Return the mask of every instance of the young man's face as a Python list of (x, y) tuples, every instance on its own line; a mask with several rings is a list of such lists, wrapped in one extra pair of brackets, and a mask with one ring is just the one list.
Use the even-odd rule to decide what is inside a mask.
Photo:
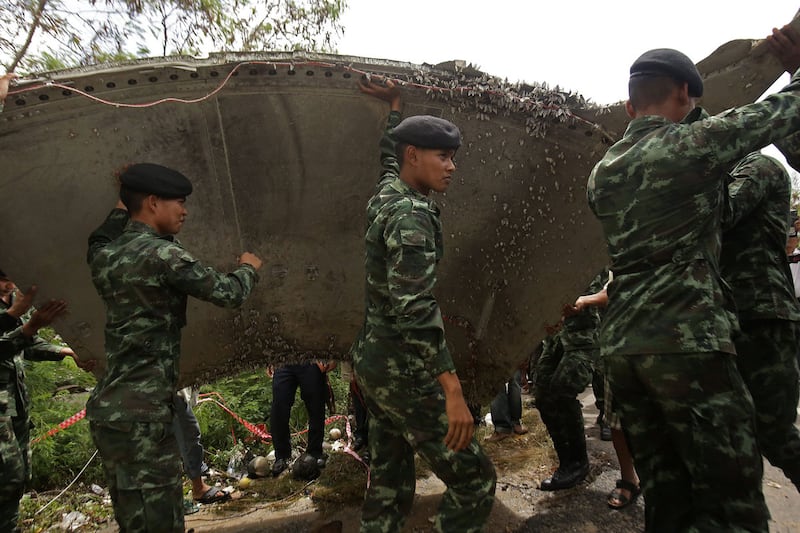
[(13, 292), (15, 288), (15, 284), (10, 280), (6, 278), (0, 278), (0, 298), (4, 299)]
[(158, 232), (163, 235), (173, 235), (179, 233), (185, 220), (188, 215), (188, 211), (185, 207), (186, 198), (165, 199), (167, 198), (157, 198), (154, 208), (155, 219), (154, 223)]
[(451, 183), (452, 175), (456, 167), (454, 162), (455, 150), (451, 149), (429, 149), (414, 147), (409, 147), (413, 154), (407, 153), (411, 157), (409, 161), (414, 168), (413, 180), (410, 185), (424, 194), (428, 194), (432, 190), (440, 193), (445, 192)]

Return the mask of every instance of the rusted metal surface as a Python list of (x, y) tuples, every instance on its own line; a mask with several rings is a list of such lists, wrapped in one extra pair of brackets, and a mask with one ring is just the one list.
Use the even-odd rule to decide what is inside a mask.
[[(562, 304), (570, 302), (606, 260), (601, 234), (585, 203), (585, 182), (590, 169), (625, 126), (619, 106), (599, 115), (573, 96), (563, 95), (532, 111), (531, 96), (512, 86), (492, 96), (480, 89), (485, 78), (390, 61), (325, 55), (265, 53), (254, 55), (217, 55), (205, 60), (170, 58), (52, 73), (47, 79), (107, 100), (124, 103), (147, 103), (166, 97), (197, 98), (212, 92), (233, 69), (237, 72), (214, 96), (194, 104), (167, 103), (146, 108), (124, 108), (101, 104), (52, 84), (12, 95), (0, 120), (0, 187), (4, 198), (1, 266), (22, 286), (37, 282), (43, 296), (67, 298), (71, 312), (56, 328), (81, 356), (103, 360), (104, 307), (93, 289), (85, 260), (86, 238), (117, 200), (113, 170), (128, 162), (154, 161), (181, 170), (194, 181), (195, 191), (187, 204), (191, 214), (179, 238), (196, 256), (221, 269), (232, 267), (239, 252), (250, 249), (265, 259), (258, 288), (242, 311), (227, 311), (190, 299), (189, 324), (183, 335), (182, 378), (201, 381), (250, 365), (311, 357), (344, 357), (363, 319), (363, 235), (366, 204), (379, 172), (377, 145), (388, 109), (358, 92), (355, 83), (362, 70), (426, 84), (473, 86), (475, 93), (431, 93), (430, 88), (407, 87), (405, 114), (430, 113), (448, 118), (461, 126), (465, 142), (458, 154), (458, 173), (449, 191), (436, 199), (442, 209), (446, 253), (438, 271), (437, 297), (447, 318), (447, 334), (470, 394), (487, 395), (544, 335), (543, 324), (557, 321)], [(714, 110), (752, 100), (780, 75), (780, 68), (748, 43), (700, 64), (710, 76), (704, 104)], [(547, 127), (543, 136), (530, 136), (531, 125)]]

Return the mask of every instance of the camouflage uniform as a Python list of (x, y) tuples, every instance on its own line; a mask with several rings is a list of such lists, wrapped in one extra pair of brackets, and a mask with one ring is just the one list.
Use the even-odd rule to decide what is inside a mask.
[[(588, 465), (582, 407), (577, 397), (592, 380), (594, 368), (598, 365), (597, 333), (599, 318), (597, 309), (590, 307), (573, 316), (565, 318), (562, 329), (558, 333), (543, 340), (543, 349), (535, 370), (534, 391), (537, 407), (550, 435), (559, 458), (559, 469), (566, 469), (571, 465)], [(585, 294), (592, 294), (602, 289), (604, 279), (602, 272), (590, 284)]]
[(181, 459), (173, 428), (174, 396), (177, 388), (180, 348), (180, 330), (185, 324), (187, 294), (223, 306), (237, 307), (247, 298), (258, 278), (253, 267), (245, 263), (228, 275), (202, 265), (169, 236), (158, 236), (150, 226), (137, 221), (129, 221), (127, 211), (114, 208), (103, 224), (90, 236), (88, 258), (95, 286), (106, 305), (105, 347), (109, 366), (87, 401), (87, 414), (93, 439), (102, 458), (117, 521), (122, 531), (184, 531), (181, 479)]
[(494, 497), (495, 477), (493, 466), (474, 438), (466, 449), (457, 453), (446, 448), (443, 441), (448, 429), (444, 395), (436, 376), (455, 369), (445, 341), (442, 317), (437, 303), (431, 292), (435, 283), (435, 267), (443, 253), (441, 225), (437, 209), (427, 197), (413, 190), (399, 178), (399, 167), (389, 129), (400, 123), (400, 113), (391, 111), (381, 145), (382, 176), (367, 208), (368, 222), (366, 233), (366, 313), (362, 349), (353, 351), (355, 372), (369, 411), (369, 447), (372, 458), (371, 481), (362, 510), (361, 532), (398, 532), (411, 508), (415, 490), (414, 452), (419, 453), (447, 486), (435, 524), (437, 531), (469, 532), (480, 531), (491, 509)]
[(698, 107), (679, 124), (657, 115), (632, 119), (622, 139), (611, 147), (589, 176), (587, 191), (590, 207), (603, 226), (615, 279), (608, 286), (609, 303), (601, 328), (601, 350), (636, 464), (642, 480), (646, 504), (646, 526), (651, 531), (674, 531), (692, 528), (719, 531), (767, 531), (768, 512), (761, 491), (762, 463), (755, 436), (753, 403), (736, 368), (732, 337), (738, 328), (730, 292), (719, 272), (722, 211), (727, 197), (724, 175), (734, 163), (752, 151), (800, 130), (800, 80), (796, 73), (787, 89), (762, 101), (707, 118)]
[(791, 181), (783, 166), (776, 161), (759, 153), (753, 153), (740, 162), (731, 173), (733, 181), (729, 186), (730, 211), (724, 225), (729, 228), (724, 234), (720, 263), (723, 278), (731, 285), (739, 316), (741, 335), (736, 338), (737, 366), (752, 396), (755, 407), (757, 438), (761, 453), (775, 466), (781, 468), (789, 479), (800, 489), (800, 432), (795, 426), (799, 393), (797, 357), (799, 338), (800, 306), (794, 296), (792, 279), (785, 256), (786, 227), (790, 204)]
[(15, 531), (17, 527), (19, 502), (30, 479), (30, 454), (29, 441), (30, 423), (29, 410), (30, 400), (25, 383), (25, 375), (24, 360), (45, 361), (60, 361), (65, 357), (62, 353), (63, 347), (50, 344), (37, 337), (30, 339), (21, 334), (21, 320), (6, 314), (7, 305), (0, 299), (0, 332), (3, 336), (0, 340), (0, 476), (4, 482), (0, 486), (0, 532)]

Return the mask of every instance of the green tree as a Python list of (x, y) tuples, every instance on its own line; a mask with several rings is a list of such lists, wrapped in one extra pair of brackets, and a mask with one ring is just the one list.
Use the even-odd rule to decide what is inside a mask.
[(0, 63), (8, 71), (32, 71), (157, 55), (180, 54), (200, 54), (202, 50), (239, 51), (288, 48), (332, 51), (337, 37), (342, 33), (340, 18), (346, 6), (345, 0), (8, 0), (0, 0)]

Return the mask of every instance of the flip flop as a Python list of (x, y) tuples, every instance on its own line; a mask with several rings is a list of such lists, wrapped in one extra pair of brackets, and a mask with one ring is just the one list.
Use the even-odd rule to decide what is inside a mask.
[(232, 497), (228, 493), (216, 487), (212, 487), (207, 491), (199, 498), (195, 498), (195, 501), (203, 504), (220, 503), (228, 501)]
[[(637, 500), (641, 493), (641, 488), (630, 481), (620, 479), (616, 481), (616, 488), (609, 494), (607, 502), (609, 507), (616, 510), (622, 509), (632, 504)], [(622, 490), (626, 490), (630, 492), (631, 497), (626, 497), (622, 492)]]

